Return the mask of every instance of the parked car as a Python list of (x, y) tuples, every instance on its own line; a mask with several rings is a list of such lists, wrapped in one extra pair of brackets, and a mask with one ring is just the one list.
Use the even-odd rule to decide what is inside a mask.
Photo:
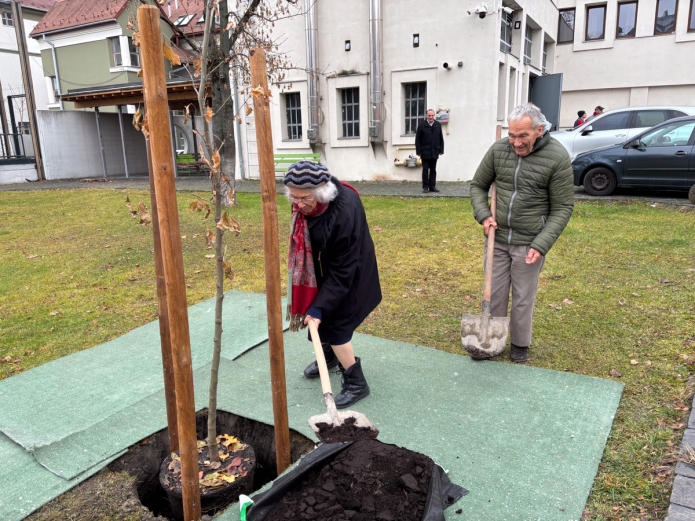
[(589, 195), (602, 196), (609, 195), (618, 187), (657, 189), (690, 190), (695, 185), (695, 117), (689, 116), (666, 121), (618, 145), (609, 146), (577, 155), (572, 164), (575, 186), (583, 186)]
[(689, 106), (656, 106), (652, 107), (632, 107), (610, 110), (569, 131), (555, 131), (550, 134), (568, 149), (571, 159), (575, 158), (578, 154), (606, 146), (625, 142), (647, 129), (670, 119), (691, 115), (695, 115), (695, 107)]

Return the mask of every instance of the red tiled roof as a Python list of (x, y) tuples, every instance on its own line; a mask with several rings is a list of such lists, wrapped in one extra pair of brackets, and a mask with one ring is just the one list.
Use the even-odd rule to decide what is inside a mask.
[(36, 10), (47, 11), (51, 9), (57, 0), (21, 0), (21, 3), (24, 8), (34, 9)]
[(190, 15), (194, 15), (186, 26), (179, 26), (179, 28), (185, 35), (191, 35), (202, 34), (204, 27), (203, 23), (197, 23), (202, 17), (204, 9), (204, 4), (203, 0), (169, 0), (160, 6), (163, 13), (173, 22), (183, 16)]
[[(33, 29), (31, 36), (53, 31), (63, 30), (88, 24), (116, 19), (127, 5), (128, 0), (58, 0), (52, 8)], [(45, 3), (51, 0), (30, 0), (28, 1)]]

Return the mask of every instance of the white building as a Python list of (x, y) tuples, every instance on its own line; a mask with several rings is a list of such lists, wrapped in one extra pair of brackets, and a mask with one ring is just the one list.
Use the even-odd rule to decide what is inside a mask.
[(584, 0), (557, 0), (560, 13), (555, 69), (563, 73), (563, 90), (561, 126), (571, 127), (579, 109), (591, 114), (596, 106), (600, 105), (607, 109), (631, 106), (660, 105), (695, 105), (695, 0), (632, 0), (626, 1), (608, 0), (600, 3)]
[[(347, 3), (334, 0), (306, 0), (304, 7), (309, 13), (277, 23), (274, 32), (296, 68), (283, 83), (284, 92), (275, 89), (272, 119), (276, 154), (318, 152), (334, 174), (345, 180), (394, 179), (419, 180), (421, 169), (393, 165), (397, 155), (402, 160), (414, 151), (415, 126), (429, 108), (450, 121), (444, 124), (445, 152), (437, 166), (439, 181), (470, 180), (482, 156), (506, 125), (506, 116), (515, 105), (530, 98), (543, 73), (552, 73), (559, 11), (552, 0), (489, 1), (443, 0), (437, 2), (364, 0)], [(316, 86), (303, 69), (318, 69)], [(316, 108), (312, 107), (312, 89), (317, 89)]]

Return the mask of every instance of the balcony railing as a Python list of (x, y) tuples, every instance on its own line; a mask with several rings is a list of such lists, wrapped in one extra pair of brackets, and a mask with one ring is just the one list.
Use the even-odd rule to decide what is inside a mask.
[(0, 160), (19, 159), (28, 159), (25, 141), (25, 137), (31, 139), (28, 135), (20, 133), (13, 134), (0, 134)]

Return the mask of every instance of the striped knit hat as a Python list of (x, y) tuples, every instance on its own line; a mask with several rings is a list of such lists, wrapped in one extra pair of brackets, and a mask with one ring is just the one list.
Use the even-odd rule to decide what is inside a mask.
[(289, 166), (286, 174), (283, 179), (283, 183), (287, 186), (304, 189), (309, 188), (313, 188), (327, 183), (331, 180), (331, 175), (328, 169), (324, 164), (307, 161), (300, 161)]

